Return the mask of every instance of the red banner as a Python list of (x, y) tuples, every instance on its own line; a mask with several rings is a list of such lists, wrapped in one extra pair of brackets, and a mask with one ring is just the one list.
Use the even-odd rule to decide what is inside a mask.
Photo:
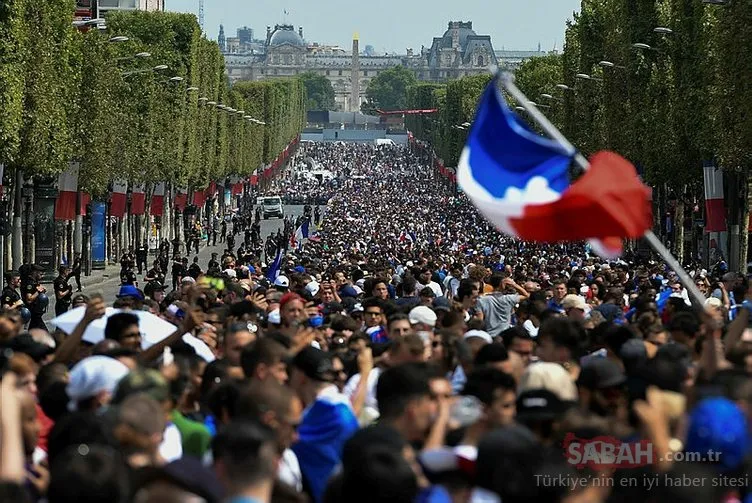
[(193, 205), (198, 206), (203, 206), (206, 200), (206, 195), (205, 191), (194, 191), (193, 196)]

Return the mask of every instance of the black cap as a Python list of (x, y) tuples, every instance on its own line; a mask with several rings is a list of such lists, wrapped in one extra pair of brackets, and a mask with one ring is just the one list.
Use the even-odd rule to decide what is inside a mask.
[(557, 395), (546, 389), (535, 389), (521, 393), (517, 400), (517, 418), (521, 421), (551, 420), (561, 417), (574, 403), (561, 400)]
[(39, 362), (49, 355), (55, 352), (55, 349), (45, 344), (35, 341), (31, 335), (27, 333), (16, 336), (11, 339), (7, 346), (15, 352), (26, 354), (31, 357), (34, 361)]
[(333, 382), (335, 375), (331, 358), (326, 352), (311, 346), (308, 346), (296, 354), (292, 361), (292, 366), (303, 372), (308, 378), (322, 382)]
[(609, 388), (622, 385), (626, 382), (626, 376), (619, 365), (606, 358), (595, 358), (582, 367), (579, 377), (577, 381), (577, 385), (592, 390)]

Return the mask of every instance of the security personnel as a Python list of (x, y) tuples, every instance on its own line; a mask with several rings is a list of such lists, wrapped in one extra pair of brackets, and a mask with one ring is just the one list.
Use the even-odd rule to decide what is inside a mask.
[(18, 289), (21, 283), (20, 274), (14, 271), (9, 271), (6, 275), (7, 286), (2, 291), (1, 297), (2, 308), (10, 310), (18, 310), (25, 324), (30, 318), (30, 311), (25, 307)]
[(147, 267), (148, 249), (145, 243), (141, 243), (137, 248), (135, 253), (136, 257), (137, 267), (139, 276), (142, 272)]
[(56, 316), (60, 316), (69, 310), (72, 298), (73, 289), (68, 283), (70, 268), (66, 265), (61, 265), (58, 270), (59, 274), (53, 283), (56, 298), (55, 311)]
[(46, 288), (42, 286), (40, 282), (42, 277), (43, 268), (36, 265), (32, 265), (27, 268), (29, 274), (22, 279), (22, 292), (25, 305), (31, 313), (28, 329), (40, 328), (48, 332), (48, 330), (43, 320), (43, 316), (46, 312), (49, 304), (49, 299), (46, 294)]

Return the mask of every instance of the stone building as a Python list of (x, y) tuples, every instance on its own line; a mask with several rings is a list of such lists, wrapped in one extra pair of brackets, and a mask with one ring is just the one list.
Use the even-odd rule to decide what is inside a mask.
[(420, 53), (415, 54), (411, 48), (403, 55), (374, 55), (372, 51), (360, 54), (357, 34), (353, 38), (353, 51), (346, 51), (339, 47), (324, 46), (306, 42), (302, 26), (297, 30), (291, 25), (276, 25), (273, 29), (267, 26), (266, 39), (253, 50), (243, 53), (225, 48), (225, 64), (230, 82), (276, 78), (291, 77), (307, 71), (314, 72), (328, 78), (334, 87), (336, 108), (340, 111), (358, 111), (366, 98), (366, 91), (371, 80), (384, 70), (400, 65), (412, 70), (418, 80), (438, 82), (470, 75), (487, 73), (490, 66), (499, 64), (499, 50), (495, 52), (489, 35), (476, 35), (472, 28), (472, 22), (452, 21), (441, 37), (435, 37), (429, 48), (422, 47)]

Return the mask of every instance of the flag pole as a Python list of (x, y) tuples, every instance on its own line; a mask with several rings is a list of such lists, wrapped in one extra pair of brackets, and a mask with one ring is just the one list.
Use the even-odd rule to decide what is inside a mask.
[[(507, 72), (498, 73), (501, 85), (548, 135), (565, 149), (574, 154), (573, 162), (585, 172), (590, 167), (588, 161), (548, 119), (524, 94), (514, 83), (514, 76)], [(699, 290), (692, 279), (677, 260), (654, 233), (650, 228), (644, 235), (647, 242), (675, 272), (688, 291), (698, 308), (704, 310), (705, 298)]]

